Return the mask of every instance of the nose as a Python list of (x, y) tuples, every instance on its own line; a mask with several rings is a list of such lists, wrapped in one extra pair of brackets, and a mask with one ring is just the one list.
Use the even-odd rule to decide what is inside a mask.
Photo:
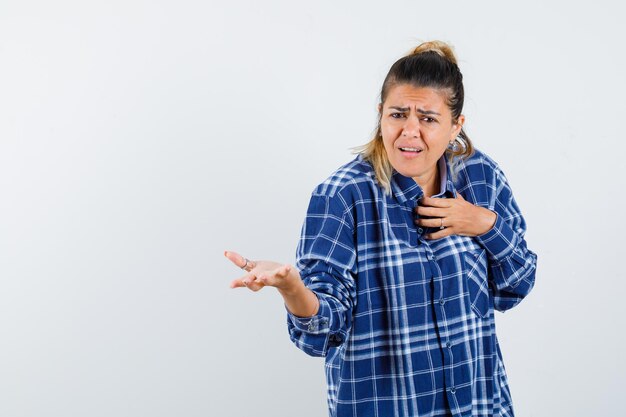
[(402, 135), (408, 137), (412, 137), (417, 138), (420, 136), (419, 127), (419, 121), (412, 117), (408, 117), (403, 127), (403, 131)]

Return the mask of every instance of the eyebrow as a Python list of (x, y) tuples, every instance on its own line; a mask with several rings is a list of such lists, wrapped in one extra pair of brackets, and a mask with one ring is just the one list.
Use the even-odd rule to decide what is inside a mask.
[[(438, 116), (442, 115), (434, 111), (425, 110), (421, 109), (416, 109), (417, 112), (426, 115), (440, 115)], [(397, 110), (402, 112), (406, 112), (410, 110), (410, 108), (408, 107), (402, 107), (392, 106), (388, 108), (391, 109)]]

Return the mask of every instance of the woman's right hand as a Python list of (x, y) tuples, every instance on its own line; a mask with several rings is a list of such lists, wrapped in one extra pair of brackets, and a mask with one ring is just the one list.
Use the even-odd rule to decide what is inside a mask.
[(266, 286), (276, 287), (281, 293), (285, 292), (288, 293), (292, 292), (303, 284), (298, 273), (290, 265), (282, 264), (276, 262), (263, 260), (256, 261), (252, 261), (235, 252), (225, 251), (224, 255), (238, 267), (243, 269), (248, 272), (243, 276), (234, 280), (230, 284), (231, 288), (237, 288), (246, 287), (253, 291), (257, 291)]
[(309, 289), (305, 286), (297, 269), (287, 265), (265, 260), (253, 261), (247, 259), (235, 252), (225, 251), (224, 255), (237, 266), (248, 272), (246, 275), (234, 280), (230, 284), (231, 288), (235, 288), (246, 287), (253, 291), (258, 291), (266, 286), (271, 286), (277, 288), (284, 300), (288, 310), (298, 317), (310, 317), (318, 313), (319, 307), (319, 301), (316, 295)]

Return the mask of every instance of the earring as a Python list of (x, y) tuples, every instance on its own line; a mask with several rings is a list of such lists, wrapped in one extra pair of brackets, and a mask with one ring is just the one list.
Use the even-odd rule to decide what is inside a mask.
[(448, 149), (449, 150), (455, 153), (456, 152), (458, 152), (460, 145), (460, 141), (458, 137), (455, 138), (455, 139), (449, 142)]

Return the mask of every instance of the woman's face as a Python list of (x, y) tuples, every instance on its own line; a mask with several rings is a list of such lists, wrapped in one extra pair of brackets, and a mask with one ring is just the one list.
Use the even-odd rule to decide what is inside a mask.
[(400, 84), (391, 88), (384, 103), (379, 108), (381, 115), (381, 128), (384, 146), (391, 165), (402, 175), (414, 178), (420, 185), (425, 180), (434, 179), (437, 167), (437, 162), (444, 153), (449, 143), (459, 134), (465, 117), (461, 115), (457, 121), (453, 121), (450, 109), (446, 103), (446, 91), (425, 87), (415, 87), (408, 84)]

